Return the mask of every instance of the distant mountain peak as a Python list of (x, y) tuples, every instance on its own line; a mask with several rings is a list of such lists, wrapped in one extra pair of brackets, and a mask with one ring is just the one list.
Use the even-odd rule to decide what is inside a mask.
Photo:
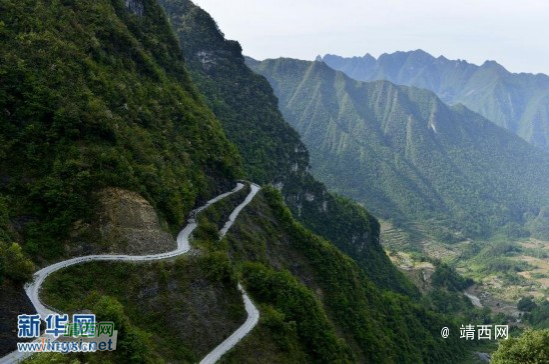
[(500, 64), (493, 60), (486, 60), (482, 65), (481, 67), (488, 68), (496, 69), (499, 70), (504, 71), (508, 73), (507, 69)]
[[(284, 116), (301, 134), (310, 151), (313, 170), (332, 190), (362, 202), (378, 215), (387, 218), (428, 220), (434, 218), (452, 222), (463, 234), (474, 237), (489, 236), (497, 232), (511, 216), (518, 216), (516, 223), (521, 224), (520, 216), (530, 208), (537, 209), (549, 204), (549, 194), (542, 181), (549, 179), (549, 156), (543, 152), (463, 106), (450, 107), (442, 102), (432, 91), (403, 85), (396, 85), (383, 79), (370, 82), (359, 82), (329, 68), (329, 63), (310, 65), (305, 61), (291, 63), (283, 59), (265, 61), (253, 68), (271, 81)], [(406, 67), (389, 63), (381, 70), (391, 75), (415, 77), (416, 73), (405, 68), (418, 65), (407, 58), (413, 53), (402, 52), (396, 58), (400, 61), (402, 57)], [(469, 86), (470, 98), (474, 99), (494, 76), (493, 71), (484, 72), (477, 77), (474, 89)], [(347, 70), (364, 63), (356, 59), (348, 60)], [(533, 234), (544, 233), (535, 227), (525, 226)], [(430, 64), (421, 68), (438, 70), (439, 64)], [(500, 206), (505, 206), (512, 212), (509, 216)], [(426, 79), (435, 84), (439, 79)], [(415, 55), (423, 58), (424, 53), (420, 52)]]
[(488, 60), (480, 65), (474, 64), (461, 59), (448, 59), (442, 55), (437, 58), (420, 49), (412, 51), (388, 53), (384, 53), (377, 58), (349, 58), (333, 56), (324, 57), (324, 61), (329, 67), (343, 72), (355, 80), (364, 81), (387, 80), (396, 84), (428, 89), (436, 93), (444, 102), (452, 105), (461, 103), (497, 124), (510, 130), (537, 147), (549, 150), (549, 111), (546, 106), (549, 99), (549, 76), (542, 74), (512, 73), (494, 60)]

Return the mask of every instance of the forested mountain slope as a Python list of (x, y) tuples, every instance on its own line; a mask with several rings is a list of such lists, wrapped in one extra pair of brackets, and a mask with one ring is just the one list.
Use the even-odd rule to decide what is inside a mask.
[(333, 55), (325, 55), (321, 59), (332, 68), (342, 71), (352, 78), (363, 81), (387, 80), (400, 85), (405, 85), (428, 89), (434, 92), (445, 102), (451, 104), (461, 103), (499, 125), (512, 131), (534, 145), (549, 151), (549, 76), (543, 74), (511, 73), (494, 61), (487, 61), (479, 66), (460, 60), (450, 60), (442, 56), (436, 58), (421, 50), (407, 52), (397, 52), (390, 54), (383, 54), (376, 59), (368, 54), (363, 57), (346, 58)]
[[(238, 110), (232, 134), (236, 147), (225, 136), (224, 112), (212, 112), (204, 101), (214, 94), (202, 95), (192, 82), (182, 57), (182, 51), (162, 10), (155, 0), (7, 1), (0, 3), (0, 265), (2, 322), (0, 326), (0, 354), (16, 349), (5, 338), (14, 336), (17, 312), (32, 314), (7, 292), (19, 292), (37, 268), (87, 251), (109, 251), (111, 242), (98, 238), (91, 227), (105, 228), (104, 220), (115, 219), (120, 228), (140, 232), (133, 227), (150, 222), (165, 233), (179, 231), (188, 212), (199, 203), (233, 187), (235, 180), (247, 176), (278, 185), (295, 214), (324, 237), (334, 236), (334, 244), (295, 221), (275, 188), (266, 188), (229, 238), (219, 242), (219, 229), (239, 200), (226, 199), (197, 217), (200, 227), (193, 235), (193, 254), (152, 264), (86, 263), (58, 271), (46, 279), (41, 297), (49, 305), (69, 313), (92, 309), (101, 321), (114, 321), (119, 332), (119, 348), (115, 352), (58, 356), (57, 362), (107, 363), (196, 362), (239, 325), (244, 313), (235, 284), (241, 279), (261, 308), (261, 331), (248, 337), (261, 342), (251, 352), (241, 351), (234, 353), (254, 361), (257, 351), (280, 358), (279, 362), (451, 363), (463, 353), (464, 344), (456, 338), (445, 340), (439, 336), (441, 326), (454, 325), (454, 317), (439, 315), (418, 300), (418, 293), (389, 262), (379, 244), (379, 223), (355, 203), (331, 195), (307, 173), (306, 150), (276, 110), (276, 100), (265, 80), (245, 71), (260, 83), (249, 86), (263, 88), (266, 102), (253, 101), (250, 113)], [(272, 134), (258, 119), (238, 126), (239, 117), (253, 113), (274, 113)], [(271, 149), (263, 150), (256, 145), (245, 153), (245, 141), (255, 136)], [(116, 244), (121, 253), (135, 252), (134, 244), (121, 238)], [(100, 211), (113, 204), (128, 212)], [(294, 177), (283, 178), (301, 160)], [(248, 80), (245, 76), (235, 90), (246, 89)], [(265, 153), (254, 166), (249, 158)], [(142, 243), (154, 248), (155, 242), (144, 238)], [(212, 84), (225, 84), (225, 74)], [(39, 356), (36, 362), (49, 361), (48, 355)], [(238, 137), (252, 127), (255, 134)], [(238, 67), (244, 67), (242, 55), (238, 55)], [(264, 341), (262, 332), (276, 339)], [(278, 144), (286, 154), (277, 155)], [(207, 37), (205, 29), (195, 34)], [(350, 259), (335, 244), (357, 260)], [(222, 102), (229, 94), (218, 94)], [(108, 204), (101, 199), (110, 194)], [(196, 20), (204, 19), (199, 11)]]
[[(106, 251), (112, 248), (100, 233), (109, 219), (100, 214), (103, 195), (115, 193), (119, 196), (140, 196), (132, 205), (120, 205), (124, 223), (131, 226), (143, 222), (143, 217), (162, 227), (161, 235), (177, 231), (194, 205), (233, 185), (233, 180), (242, 176), (241, 160), (235, 147), (227, 140), (221, 127), (188, 77), (178, 44), (160, 7), (154, 1), (132, 2), (127, 9), (123, 1), (7, 1), (0, 2), (0, 293), (0, 354), (14, 349), (17, 315), (34, 313), (22, 287), (37, 268), (72, 255)], [(129, 251), (136, 248), (126, 241), (117, 241)], [(147, 242), (149, 251), (156, 249), (155, 242), (139, 237)], [(131, 206), (147, 207), (132, 214)]]
[[(148, 363), (161, 361), (195, 363), (224, 335), (242, 319), (242, 310), (236, 303), (233, 287), (237, 278), (241, 279), (261, 312), (259, 325), (232, 351), (220, 359), (222, 363), (263, 363), (267, 364), (312, 363), (450, 363), (458, 361), (464, 353), (465, 342), (456, 336), (444, 339), (439, 336), (439, 327), (450, 326), (453, 331), (458, 330), (453, 319), (433, 312), (409, 298), (376, 287), (357, 264), (325, 240), (313, 234), (294, 220), (275, 189), (267, 187), (244, 209), (225, 239), (220, 244), (217, 233), (237, 200), (222, 200), (198, 215), (199, 227), (193, 244), (202, 252), (171, 261), (145, 265), (95, 262), (87, 266), (74, 266), (54, 274), (45, 287), (46, 301), (71, 313), (75, 307), (88, 306), (103, 317), (110, 312), (116, 313), (115, 322), (134, 335), (124, 337), (124, 346), (112, 353), (92, 353), (78, 358), (81, 362), (94, 363), (131, 361)], [(59, 358), (58, 363), (75, 363), (69, 358)], [(119, 290), (119, 281), (125, 281), (127, 290)]]
[(357, 204), (343, 198), (331, 195), (322, 184), (315, 180), (308, 171), (309, 163), (308, 151), (297, 133), (283, 118), (278, 108), (277, 101), (270, 86), (264, 77), (257, 75), (246, 66), (240, 45), (234, 41), (226, 40), (209, 14), (188, 0), (160, 0), (179, 37), (184, 56), (193, 79), (223, 126), (229, 139), (235, 143), (243, 156), (245, 172), (251, 180), (275, 185), (281, 190), (285, 200), (295, 216), (313, 231), (329, 240), (358, 261), (376, 283), (398, 291), (411, 293), (415, 290), (404, 281), (389, 261), (378, 242), (379, 234), (379, 223)]
[(93, 219), (98, 191), (106, 187), (118, 187), (138, 192), (148, 199), (170, 225), (178, 227), (196, 202), (228, 186), (230, 181), (242, 175), (237, 151), (227, 140), (219, 124), (190, 81), (178, 46), (159, 6), (154, 2), (144, 2), (143, 11), (136, 14), (127, 10), (123, 1), (105, 1), (91, 2), (3, 1), (0, 5), (0, 151), (0, 196), (6, 204), (13, 234), (25, 241), (25, 249), (33, 255), (56, 259), (63, 255), (63, 242), (76, 221), (86, 223)]
[(503, 226), (512, 226), (516, 234), (524, 233), (517, 224), (528, 224), (536, 234), (545, 233), (544, 229), (534, 223), (536, 217), (542, 218), (549, 201), (549, 156), (521, 139), (461, 105), (449, 107), (431, 92), (411, 87), (397, 86), (387, 81), (365, 82), (356, 81), (320, 62), (311, 62), (288, 59), (258, 61), (249, 60), (249, 64), (259, 73), (267, 77), (279, 98), (281, 109), (286, 118), (301, 134), (311, 153), (313, 173), (333, 190), (362, 202), (372, 212), (386, 218), (415, 219), (426, 220), (434, 217), (458, 229), (467, 236), (488, 236)]
[[(446, 341), (440, 337), (438, 328), (447, 322), (454, 326), (451, 316), (443, 316), (426, 309), (419, 301), (376, 287), (356, 262), (344, 255), (324, 239), (311, 233), (300, 224), (291, 218), (290, 212), (283, 204), (277, 190), (266, 188), (243, 214), (228, 238), (229, 252), (235, 259), (248, 262), (243, 265), (243, 277), (251, 294), (266, 314), (257, 331), (253, 333), (233, 352), (228, 355), (225, 363), (315, 363), (338, 362), (369, 363), (431, 363), (458, 362), (463, 354), (464, 343), (456, 336)], [(297, 348), (282, 338), (290, 332), (300, 338), (301, 345)], [(323, 311), (317, 313), (313, 301), (320, 303)], [(293, 355), (283, 356), (301, 350), (305, 351), (305, 356)], [(336, 345), (333, 339), (333, 334), (345, 340)], [(324, 324), (323, 315), (329, 319), (330, 324)], [(311, 321), (311, 317), (318, 317), (316, 324)], [(272, 231), (278, 231), (276, 237), (272, 238)], [(267, 350), (255, 350), (258, 346)]]

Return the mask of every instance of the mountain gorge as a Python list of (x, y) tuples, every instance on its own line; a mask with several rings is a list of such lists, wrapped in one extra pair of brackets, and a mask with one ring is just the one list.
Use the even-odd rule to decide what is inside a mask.
[(356, 81), (329, 67), (326, 63), (281, 59), (259, 62), (249, 59), (248, 64), (259, 73), (267, 77), (279, 98), (279, 104), (285, 117), (300, 133), (310, 151), (313, 174), (335, 191), (362, 202), (369, 210), (382, 217), (396, 219), (438, 220), (460, 232), (460, 239), (466, 236), (487, 237), (503, 227), (517, 235), (528, 234), (521, 226), (529, 226), (533, 234), (543, 235), (546, 231), (535, 227), (534, 221), (542, 217), (549, 202), (548, 184), (549, 172), (549, 158), (545, 153), (461, 105), (450, 107), (445, 104), (432, 92), (411, 87), (398, 86), (386, 81), (364, 82)]
[(52, 359), (60, 363), (139, 363), (196, 362), (241, 324), (244, 314), (236, 282), (242, 282), (261, 311), (260, 324), (223, 361), (235, 363), (352, 363), (452, 363), (465, 352), (465, 345), (456, 337), (441, 339), (440, 328), (447, 325), (457, 332), (456, 317), (437, 312), (421, 296), (416, 288), (391, 264), (379, 243), (379, 222), (363, 208), (350, 200), (330, 194), (309, 172), (308, 150), (277, 109), (277, 101), (267, 80), (247, 69), (238, 42), (226, 41), (211, 17), (189, 1), (121, 0), (5, 1), (0, 4), (0, 263), (2, 323), (0, 330), (2, 355), (13, 349), (17, 313), (31, 313), (10, 294), (21, 293), (35, 270), (74, 255), (111, 252), (137, 255), (142, 249), (159, 250), (154, 241), (139, 242), (152, 246), (136, 248), (132, 240), (110, 241), (93, 232), (104, 230), (107, 216), (123, 232), (145, 221), (173, 238), (193, 208), (219, 193), (232, 189), (237, 179), (246, 178), (268, 185), (239, 216), (235, 226), (221, 242), (219, 231), (245, 195), (238, 194), (212, 205), (196, 217), (198, 227), (192, 238), (193, 253), (154, 263), (96, 262), (71, 266), (52, 274), (45, 283), (40, 299), (68, 314), (92, 309), (100, 320), (114, 321), (119, 332), (119, 348), (115, 352), (60, 355)]
[(213, 19), (204, 11), (189, 1), (160, 0), (179, 38), (183, 54), (194, 81), (221, 123), (228, 137), (238, 148), (243, 158), (245, 171), (249, 179), (263, 183), (269, 183), (280, 189), (285, 200), (295, 217), (314, 232), (333, 242), (344, 252), (359, 261), (375, 282), (383, 287), (413, 294), (416, 289), (400, 278), (401, 274), (394, 269), (378, 243), (379, 225), (375, 218), (354, 202), (331, 194), (309, 172), (309, 154), (299, 135), (284, 119), (278, 108), (278, 103), (268, 82), (262, 77), (257, 75), (247, 67), (238, 42), (226, 40)]
[(333, 55), (318, 57), (329, 66), (345, 73), (351, 78), (362, 81), (386, 80), (399, 85), (413, 86), (430, 90), (436, 93), (443, 101), (452, 105), (460, 103), (477, 112), (497, 124), (515, 133), (532, 144), (545, 150), (549, 150), (549, 77), (543, 74), (511, 73), (494, 61), (487, 61), (479, 66), (460, 60), (450, 60), (442, 56), (436, 58), (421, 50), (406, 52), (397, 52), (390, 54), (383, 54), (376, 59), (368, 54), (363, 57), (346, 58)]

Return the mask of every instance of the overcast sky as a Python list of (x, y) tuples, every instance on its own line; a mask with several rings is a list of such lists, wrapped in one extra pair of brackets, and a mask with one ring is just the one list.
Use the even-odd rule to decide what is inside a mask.
[(535, 0), (508, 1), (504, 0), (341, 0), (193, 0), (213, 16), (228, 39), (239, 40), (246, 54), (257, 59), (284, 57), (290, 57), (310, 60), (321, 54), (331, 53), (346, 56), (361, 56), (368, 52), (375, 56), (400, 50), (422, 49), (436, 56), (443, 55), (451, 59), (463, 59), (479, 65), (486, 60), (495, 60), (513, 72), (549, 73), (549, 1)]

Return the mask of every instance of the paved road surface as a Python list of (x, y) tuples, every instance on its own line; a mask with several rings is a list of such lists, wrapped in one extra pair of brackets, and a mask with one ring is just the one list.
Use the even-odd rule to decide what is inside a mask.
[[(187, 253), (190, 249), (189, 237), (197, 226), (196, 219), (197, 214), (211, 205), (228, 196), (244, 188), (244, 183), (238, 183), (234, 190), (220, 195), (209, 201), (204, 205), (192, 211), (187, 226), (177, 235), (177, 249), (164, 253), (139, 256), (127, 255), (93, 255), (73, 258), (47, 266), (35, 273), (33, 282), (26, 285), (25, 290), (37, 312), (43, 319), (48, 315), (56, 312), (40, 301), (39, 292), (44, 280), (51, 274), (59, 270), (72, 265), (93, 261), (131, 261), (135, 262), (159, 260), (172, 258)], [(240, 328), (205, 357), (201, 363), (214, 363), (224, 354), (231, 349), (245, 336), (252, 330), (259, 320), (259, 312), (239, 283), (239, 289), (242, 293), (245, 306), (248, 316), (247, 320)], [(237, 206), (220, 232), (221, 238), (225, 235), (236, 219), (241, 210), (251, 201), (260, 189), (257, 185), (251, 183), (251, 190), (244, 202)], [(14, 351), (0, 359), (0, 364), (12, 364), (27, 358), (31, 354)]]
[(473, 305), (477, 307), (482, 308), (483, 306), (480, 301), (480, 299), (476, 296), (469, 293), (465, 291), (464, 290), (464, 295), (468, 297), (471, 301)]
[[(227, 352), (231, 349), (255, 327), (259, 320), (259, 312), (241, 285), (239, 283), (238, 288), (242, 293), (246, 311), (248, 315), (246, 322), (230, 336), (220, 344), (203, 359), (199, 364), (212, 364), (216, 362)], [(233, 211), (225, 225), (220, 232), (220, 239), (222, 239), (236, 220), (237, 217), (245, 206), (250, 203), (260, 188), (256, 184), (251, 184), (251, 191), (243, 202), (238, 206)]]

